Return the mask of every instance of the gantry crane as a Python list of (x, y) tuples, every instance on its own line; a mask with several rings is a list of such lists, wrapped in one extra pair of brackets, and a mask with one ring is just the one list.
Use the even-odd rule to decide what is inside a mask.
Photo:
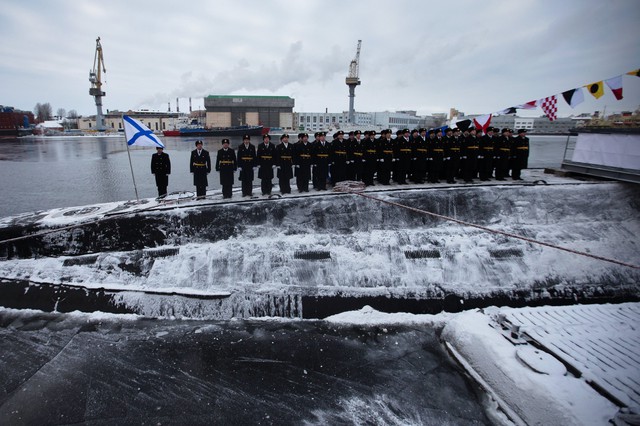
[(357, 48), (357, 52), (355, 58), (350, 62), (348, 75), (346, 78), (346, 83), (349, 88), (349, 104), (348, 119), (349, 123), (353, 124), (355, 112), (354, 111), (354, 106), (355, 90), (356, 86), (361, 84), (359, 77), (359, 60), (362, 40), (358, 40)]
[(96, 47), (93, 68), (90, 72), (89, 80), (91, 83), (91, 87), (89, 91), (90, 95), (94, 97), (97, 109), (96, 120), (96, 129), (100, 131), (105, 131), (104, 119), (102, 111), (102, 97), (107, 94), (101, 89), (102, 83), (102, 73), (107, 73), (104, 65), (102, 47), (100, 41), (100, 37), (98, 37), (96, 41)]

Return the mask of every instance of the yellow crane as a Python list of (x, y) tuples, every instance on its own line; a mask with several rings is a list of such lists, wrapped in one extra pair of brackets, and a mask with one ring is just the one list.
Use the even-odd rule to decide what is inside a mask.
[(107, 94), (102, 89), (102, 73), (106, 73), (106, 69), (104, 65), (102, 47), (100, 41), (100, 36), (96, 40), (96, 47), (93, 68), (90, 72), (89, 76), (89, 80), (91, 83), (91, 87), (89, 91), (90, 95), (94, 97), (97, 110), (96, 119), (96, 129), (100, 131), (105, 131), (104, 119), (102, 111), (102, 97)]
[(349, 102), (348, 121), (353, 124), (354, 120), (354, 106), (355, 90), (356, 86), (361, 84), (359, 77), (359, 60), (362, 40), (358, 40), (357, 48), (357, 52), (355, 58), (350, 62), (348, 75), (346, 78), (346, 83), (349, 88)]

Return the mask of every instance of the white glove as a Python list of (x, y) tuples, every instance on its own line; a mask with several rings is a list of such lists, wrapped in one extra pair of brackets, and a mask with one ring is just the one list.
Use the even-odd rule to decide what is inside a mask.
[(384, 162), (384, 159), (379, 159), (380, 162)]
[(362, 162), (363, 163), (365, 163), (367, 161), (363, 159)]
[(466, 159), (467, 157), (466, 156), (462, 156), (461, 159)]
[(479, 155), (477, 158), (480, 159), (484, 159), (484, 156)]

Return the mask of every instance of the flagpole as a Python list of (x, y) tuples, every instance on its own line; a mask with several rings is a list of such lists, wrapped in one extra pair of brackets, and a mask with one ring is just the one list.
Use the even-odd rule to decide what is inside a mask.
[[(127, 140), (126, 133), (125, 135), (125, 141), (127, 148), (127, 152), (131, 171), (134, 188), (135, 193), (137, 202), (139, 203), (139, 198), (133, 169), (132, 164), (129, 147), (129, 144)], [(123, 125), (124, 127), (124, 120), (122, 117)]]

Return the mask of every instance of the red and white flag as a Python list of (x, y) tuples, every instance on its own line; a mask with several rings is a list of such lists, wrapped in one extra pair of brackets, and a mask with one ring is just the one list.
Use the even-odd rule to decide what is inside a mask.
[(521, 109), (535, 109), (537, 106), (537, 102), (535, 101), (531, 101), (517, 106), (514, 108)]
[(557, 117), (557, 98), (554, 94), (554, 96), (544, 98), (539, 100), (538, 104), (544, 112), (550, 121), (554, 121)]
[(618, 76), (604, 81), (607, 85), (612, 91), (617, 100), (619, 100), (623, 99), (623, 95), (622, 93), (623, 89), (622, 84), (622, 75)]
[(473, 119), (474, 123), (476, 129), (481, 128), (485, 134), (486, 130), (490, 123), (491, 122), (492, 114), (488, 114), (486, 115), (479, 116)]

